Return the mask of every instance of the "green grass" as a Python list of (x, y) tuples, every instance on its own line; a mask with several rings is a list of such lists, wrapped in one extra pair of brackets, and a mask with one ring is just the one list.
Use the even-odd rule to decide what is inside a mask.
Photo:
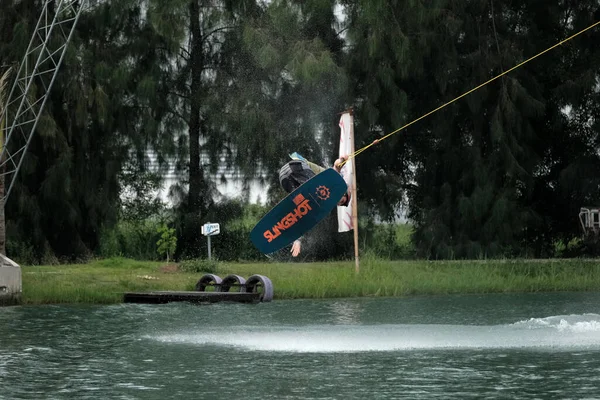
[[(557, 291), (579, 291), (600, 290), (600, 263), (594, 260), (500, 260), (470, 261), (388, 261), (366, 256), (361, 262), (360, 274), (354, 273), (354, 262), (300, 263), (219, 263), (217, 274), (222, 277), (233, 272), (246, 278), (254, 274), (264, 274), (272, 280), (276, 299), (357, 297), (362, 296), (400, 296), (432, 294)], [(23, 304), (85, 303), (118, 303), (122, 301), (124, 291), (192, 290), (203, 273), (179, 272), (169, 272), (162, 269), (163, 263), (138, 261), (120, 258), (111, 258), (86, 264), (47, 266), (24, 266), (22, 271), (23, 277)]]
[(414, 227), (410, 224), (397, 223), (399, 224), (395, 224), (396, 244), (402, 247), (410, 247), (411, 245), (410, 238), (413, 232)]
[(22, 302), (27, 304), (72, 303), (113, 303), (122, 302), (123, 292), (130, 291), (171, 290), (192, 290), (195, 283), (190, 284), (194, 278), (194, 274), (175, 273), (163, 273), (159, 271), (161, 263), (155, 262), (143, 262), (118, 258), (113, 258), (84, 264), (28, 267), (22, 267), (23, 291)]

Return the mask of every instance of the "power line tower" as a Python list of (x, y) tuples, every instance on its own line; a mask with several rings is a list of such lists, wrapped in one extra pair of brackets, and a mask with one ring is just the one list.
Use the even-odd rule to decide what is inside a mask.
[(3, 118), (5, 123), (1, 133), (5, 141), (1, 144), (0, 163), (0, 170), (5, 179), (5, 193), (0, 194), (0, 205), (4, 205), (10, 193), (28, 147), (39, 121), (54, 81), (56, 77), (86, 0), (46, 0), (25, 54), (22, 60), (5, 106)]
[[(83, 8), (87, 0), (45, 0), (43, 7), (25, 54), (19, 66), (17, 74), (7, 99), (1, 120), (5, 123), (0, 128), (0, 173), (4, 178), (5, 193), (0, 193), (0, 207), (4, 207), (15, 181), (16, 176), (21, 166), (32, 137), (40, 120), (45, 105)], [(15, 263), (0, 253), (0, 304), (18, 302), (22, 291), (21, 268)]]

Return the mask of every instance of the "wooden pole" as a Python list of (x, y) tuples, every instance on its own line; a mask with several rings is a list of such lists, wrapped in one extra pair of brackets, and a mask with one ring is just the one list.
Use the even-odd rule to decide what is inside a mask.
[[(359, 262), (358, 236), (357, 195), (357, 185), (356, 176), (357, 172), (356, 168), (355, 157), (352, 157), (351, 161), (352, 163), (353, 178), (351, 194), (352, 208), (352, 218), (354, 234), (355, 263), (355, 272), (359, 273), (360, 269)], [(351, 119), (350, 130), (351, 150), (351, 154), (354, 154), (355, 150), (354, 131), (354, 126), (353, 113), (350, 109), (349, 114)]]

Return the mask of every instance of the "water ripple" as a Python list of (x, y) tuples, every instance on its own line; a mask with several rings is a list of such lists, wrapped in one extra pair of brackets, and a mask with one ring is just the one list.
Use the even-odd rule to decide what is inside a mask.
[(593, 313), (600, 302), (600, 294), (553, 294), (549, 295), (458, 296), (400, 299), (355, 299), (276, 302), (258, 305), (220, 304), (199, 307), (187, 304), (147, 305), (16, 307), (0, 310), (0, 399), (154, 399), (177, 398), (311, 399), (520, 398), (595, 398), (600, 392), (600, 316)]

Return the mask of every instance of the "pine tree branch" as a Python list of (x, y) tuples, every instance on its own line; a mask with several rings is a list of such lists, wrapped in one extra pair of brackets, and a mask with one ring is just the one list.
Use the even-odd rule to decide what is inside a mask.
[(202, 40), (203, 42), (210, 38), (210, 36), (211, 36), (221, 31), (231, 29), (238, 27), (238, 25), (233, 25), (229, 26), (225, 26), (218, 28), (216, 28), (213, 30), (204, 35), (203, 36)]
[[(496, 28), (494, 11), (493, 0), (490, 0), (491, 9), (491, 13), (492, 25), (496, 43), (498, 54), (500, 58), (500, 67), (502, 72), (504, 72), (503, 62), (502, 61), (503, 57), (500, 49), (498, 36)], [(502, 81), (505, 82), (504, 78), (503, 76)]]
[(398, 30), (398, 32), (403, 33), (400, 22), (398, 20), (393, 9), (391, 4), (388, 3), (389, 13), (393, 19)]
[(180, 52), (185, 54), (180, 56), (186, 60), (189, 60), (191, 56), (191, 53), (185, 47), (181, 46), (180, 47)]
[[(167, 112), (172, 114), (179, 118), (185, 122), (187, 123), (188, 119), (182, 114), (176, 110), (168, 106), (167, 111)], [(151, 111), (154, 109), (150, 106), (144, 105), (134, 105), (130, 107), (132, 108), (142, 110), (147, 109)]]
[(565, 31), (569, 24), (569, 20), (571, 19), (573, 11), (572, 3), (570, 3), (566, 11), (565, 9), (565, 16), (563, 24), (563, 29), (564, 27)]
[(185, 116), (176, 110), (174, 109), (168, 108), (167, 111), (168, 112), (176, 116), (185, 122), (188, 123), (189, 119), (185, 118)]
[(169, 95), (173, 95), (180, 98), (187, 100), (189, 99), (189, 96), (178, 92), (172, 91), (167, 91), (166, 94)]
[(338, 37), (350, 28), (348, 27), (346, 27), (340, 30), (341, 31), (336, 32), (335, 36)]

